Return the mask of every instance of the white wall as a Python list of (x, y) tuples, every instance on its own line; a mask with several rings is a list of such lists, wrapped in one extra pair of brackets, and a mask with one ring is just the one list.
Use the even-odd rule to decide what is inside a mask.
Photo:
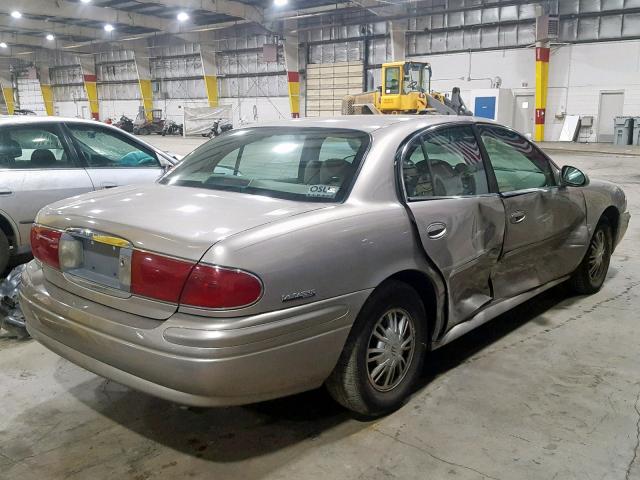
[[(594, 128), (588, 137), (589, 141), (596, 141), (600, 91), (625, 91), (624, 115), (640, 115), (640, 40), (623, 41), (555, 46), (551, 49), (545, 131), (545, 140), (558, 140), (563, 121), (555, 116), (563, 112), (572, 115), (594, 115)], [(463, 99), (469, 98), (472, 89), (487, 88), (491, 85), (489, 78), (502, 77), (502, 87), (512, 89), (514, 94), (535, 92), (535, 49), (529, 48), (508, 50), (436, 55), (415, 58), (431, 62), (433, 70), (433, 89), (449, 92), (455, 86), (460, 86)]]

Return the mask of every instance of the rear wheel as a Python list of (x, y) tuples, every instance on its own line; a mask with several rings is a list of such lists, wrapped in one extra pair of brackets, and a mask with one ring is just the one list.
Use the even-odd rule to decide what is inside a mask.
[(579, 294), (591, 294), (600, 290), (604, 282), (609, 267), (612, 250), (612, 234), (610, 225), (606, 218), (602, 218), (596, 228), (593, 235), (587, 252), (581, 263), (572, 275), (569, 281), (570, 285), (575, 292)]
[(327, 389), (336, 401), (352, 411), (367, 416), (381, 415), (399, 408), (406, 400), (412, 391), (419, 376), (423, 362), (428, 338), (424, 305), (415, 290), (406, 284), (398, 281), (389, 281), (377, 289), (363, 307), (353, 327), (337, 365), (326, 383)]

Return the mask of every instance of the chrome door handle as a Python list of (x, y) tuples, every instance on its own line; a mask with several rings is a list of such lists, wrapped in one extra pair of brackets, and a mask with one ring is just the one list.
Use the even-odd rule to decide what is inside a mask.
[(431, 239), (439, 239), (445, 236), (447, 232), (447, 228), (445, 224), (440, 222), (435, 222), (428, 225), (426, 229), (427, 235)]
[(516, 224), (520, 223), (525, 220), (527, 214), (523, 211), (517, 211), (510, 214), (510, 221), (512, 224)]

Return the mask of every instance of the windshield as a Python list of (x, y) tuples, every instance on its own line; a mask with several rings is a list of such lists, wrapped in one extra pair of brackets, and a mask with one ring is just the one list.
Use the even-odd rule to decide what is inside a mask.
[(347, 194), (369, 142), (369, 135), (361, 131), (342, 129), (310, 128), (259, 127), (233, 131), (209, 141), (184, 158), (180, 164), (159, 182), (163, 184), (232, 191), (297, 200), (333, 202), (342, 201)]
[(423, 64), (417, 63), (409, 63), (405, 65), (405, 69), (403, 87), (403, 93), (409, 93), (415, 91), (427, 92), (428, 88), (428, 78), (429, 76), (428, 67)]

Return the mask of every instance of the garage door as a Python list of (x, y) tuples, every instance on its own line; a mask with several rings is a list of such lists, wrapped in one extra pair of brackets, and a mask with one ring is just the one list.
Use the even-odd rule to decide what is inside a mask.
[(342, 98), (346, 95), (361, 93), (363, 89), (363, 64), (359, 62), (342, 62), (329, 64), (308, 64), (307, 69), (306, 96), (306, 116), (312, 117), (340, 115)]

